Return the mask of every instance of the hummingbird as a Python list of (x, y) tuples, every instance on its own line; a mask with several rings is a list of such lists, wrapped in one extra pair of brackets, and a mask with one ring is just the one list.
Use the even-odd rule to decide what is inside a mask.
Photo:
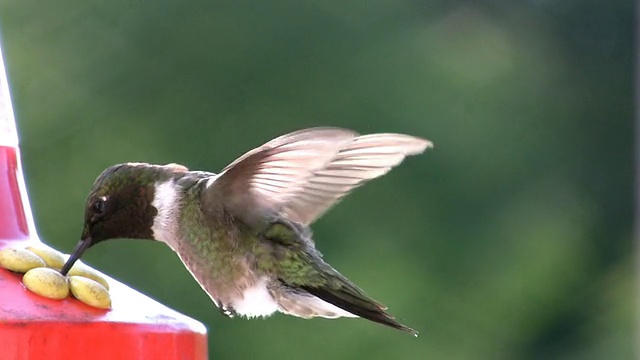
[(299, 130), (276, 138), (244, 154), (227, 166), (219, 173), (192, 171), (179, 164), (155, 165), (144, 163), (125, 163), (112, 166), (103, 171), (95, 181), (86, 201), (84, 225), (80, 241), (61, 270), (64, 276), (88, 248), (106, 240), (119, 238), (153, 240), (164, 243), (172, 249), (216, 306), (227, 316), (265, 317), (277, 312), (304, 318), (322, 317), (326, 318), (359, 317), (417, 335), (416, 331), (396, 321), (383, 304), (366, 295), (364, 291), (324, 261), (313, 240), (310, 225), (351, 191), (369, 180), (382, 176), (403, 161), (406, 156), (419, 154), (433, 145), (430, 141), (409, 135), (386, 133), (363, 135), (344, 128), (321, 127)]

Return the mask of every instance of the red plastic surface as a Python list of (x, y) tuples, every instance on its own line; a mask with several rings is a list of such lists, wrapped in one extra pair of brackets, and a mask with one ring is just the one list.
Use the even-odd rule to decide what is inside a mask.
[[(29, 292), (21, 283), (22, 275), (0, 268), (0, 360), (79, 359), (105, 360), (120, 359), (161, 359), (202, 360), (207, 359), (207, 346), (206, 329), (201, 323), (180, 314), (112, 279), (108, 279), (112, 301), (112, 310), (101, 310), (90, 307), (71, 297), (61, 301), (47, 299)], [(26, 246), (30, 242), (38, 242), (24, 189), (17, 148), (0, 146), (0, 248), (11, 246)]]
[(0, 146), (0, 241), (3, 239), (10, 239), (15, 240), (28, 238), (29, 232), (18, 180), (18, 158), (17, 149), (13, 147)]

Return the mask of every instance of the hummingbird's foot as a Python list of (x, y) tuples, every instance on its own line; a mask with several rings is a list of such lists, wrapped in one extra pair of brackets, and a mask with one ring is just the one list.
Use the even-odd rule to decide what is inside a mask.
[(220, 312), (224, 315), (230, 318), (232, 318), (238, 315), (234, 308), (232, 307), (227, 307), (223, 305), (219, 307)]

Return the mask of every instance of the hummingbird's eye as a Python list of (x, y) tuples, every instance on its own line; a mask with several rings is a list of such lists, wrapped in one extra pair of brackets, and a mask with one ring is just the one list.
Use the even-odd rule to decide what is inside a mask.
[(100, 215), (104, 213), (105, 212), (106, 204), (106, 198), (102, 197), (95, 200), (92, 205), (92, 209), (95, 214)]

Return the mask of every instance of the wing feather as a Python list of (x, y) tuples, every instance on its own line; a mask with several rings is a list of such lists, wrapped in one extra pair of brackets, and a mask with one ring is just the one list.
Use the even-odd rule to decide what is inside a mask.
[(249, 222), (258, 221), (266, 215), (283, 215), (291, 220), (304, 224), (312, 223), (352, 190), (370, 180), (383, 175), (402, 162), (406, 156), (419, 154), (432, 145), (429, 141), (413, 136), (398, 134), (376, 134), (360, 136), (351, 130), (336, 128), (312, 128), (283, 135), (245, 154), (226, 167), (210, 187), (211, 196), (224, 204), (229, 211)]

